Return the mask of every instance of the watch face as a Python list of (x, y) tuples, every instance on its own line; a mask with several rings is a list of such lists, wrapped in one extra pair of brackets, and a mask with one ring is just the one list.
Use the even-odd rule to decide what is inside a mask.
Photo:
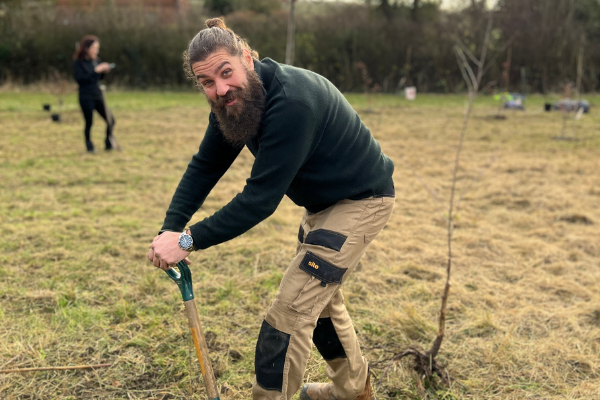
[(191, 247), (193, 243), (193, 240), (191, 236), (186, 234), (182, 235), (181, 235), (179, 239), (179, 244), (182, 249), (187, 249)]

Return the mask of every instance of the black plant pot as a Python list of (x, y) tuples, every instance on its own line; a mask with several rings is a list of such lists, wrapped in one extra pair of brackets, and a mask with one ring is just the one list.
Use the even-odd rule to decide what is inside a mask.
[(43, 106), (43, 110), (48, 111), (52, 110), (51, 109), (51, 105), (49, 104), (44, 104)]
[(60, 122), (61, 118), (60, 114), (51, 114), (52, 121), (56, 122)]

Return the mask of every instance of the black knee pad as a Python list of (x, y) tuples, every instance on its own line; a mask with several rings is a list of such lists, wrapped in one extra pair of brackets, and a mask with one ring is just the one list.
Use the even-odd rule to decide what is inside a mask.
[(256, 346), (255, 361), (256, 382), (263, 388), (267, 390), (276, 390), (282, 393), (283, 379), (283, 373), (286, 355), (289, 345), (290, 339), (290, 335), (277, 330), (265, 321), (263, 321)]
[(333, 360), (339, 358), (346, 358), (346, 354), (332, 322), (331, 318), (319, 318), (313, 334), (313, 342), (325, 360)]

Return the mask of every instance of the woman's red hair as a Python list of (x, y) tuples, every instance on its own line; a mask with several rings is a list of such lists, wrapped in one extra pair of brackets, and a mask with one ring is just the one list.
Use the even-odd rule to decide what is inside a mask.
[(99, 38), (93, 35), (85, 35), (81, 40), (78, 47), (73, 55), (73, 60), (80, 59), (84, 59), (88, 52), (89, 47), (95, 42), (99, 42)]

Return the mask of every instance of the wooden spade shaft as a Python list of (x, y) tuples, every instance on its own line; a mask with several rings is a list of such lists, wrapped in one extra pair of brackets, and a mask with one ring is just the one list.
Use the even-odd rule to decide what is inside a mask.
[(189, 326), (200, 365), (206, 388), (209, 400), (219, 400), (219, 396), (214, 373), (208, 353), (208, 349), (198, 315), (198, 311), (194, 299), (190, 300), (184, 302), (185, 312), (189, 322)]

